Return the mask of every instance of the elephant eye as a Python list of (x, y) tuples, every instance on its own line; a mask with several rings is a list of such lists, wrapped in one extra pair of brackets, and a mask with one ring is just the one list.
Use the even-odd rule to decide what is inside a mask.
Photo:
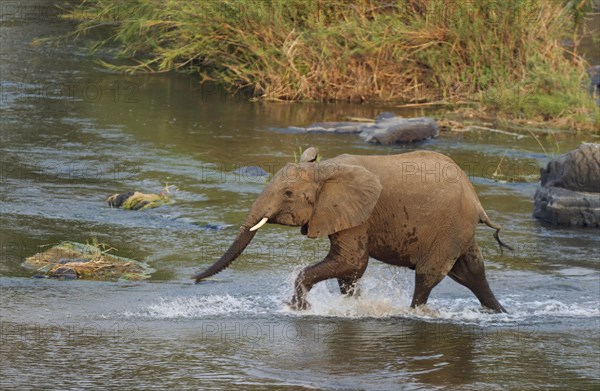
[(285, 197), (290, 198), (293, 196), (293, 192), (290, 190), (286, 190), (284, 193)]

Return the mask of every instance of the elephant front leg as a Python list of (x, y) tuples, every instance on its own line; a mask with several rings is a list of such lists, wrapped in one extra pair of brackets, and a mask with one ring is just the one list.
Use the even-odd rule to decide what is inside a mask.
[(351, 278), (339, 278), (337, 279), (341, 294), (345, 296), (359, 296), (360, 294), (358, 286), (358, 278), (354, 278), (350, 277)]
[[(343, 287), (342, 293), (352, 295), (356, 292), (356, 281), (362, 276), (367, 265), (368, 255), (350, 261), (346, 258), (339, 257), (326, 257), (324, 260), (301, 271), (295, 282), (294, 289), (294, 294), (289, 304), (290, 308), (297, 310), (304, 310), (310, 308), (306, 298), (309, 292), (316, 283), (333, 278), (343, 281), (341, 287)], [(348, 282), (352, 285), (344, 285)]]
[(314, 283), (309, 285), (308, 281), (305, 279), (304, 274), (307, 270), (305, 268), (298, 276), (295, 281), (294, 288), (294, 293), (288, 305), (290, 309), (298, 311), (308, 309), (310, 306), (306, 299), (308, 292), (312, 287)]
[(341, 288), (344, 287), (343, 294), (353, 294), (355, 290), (356, 281), (362, 276), (366, 268), (368, 260), (366, 228), (362, 227), (357, 227), (351, 229), (339, 232), (330, 236), (331, 247), (327, 256), (320, 262), (310, 266), (301, 271), (296, 279), (294, 287), (294, 294), (289, 304), (290, 308), (297, 310), (304, 310), (308, 308), (309, 304), (306, 298), (309, 292), (316, 283), (333, 278), (337, 278)]

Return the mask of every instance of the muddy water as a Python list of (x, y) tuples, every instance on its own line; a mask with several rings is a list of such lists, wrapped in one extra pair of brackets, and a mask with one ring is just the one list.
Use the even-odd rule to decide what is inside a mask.
[[(106, 73), (74, 45), (32, 48), (31, 39), (68, 30), (70, 25), (52, 18), (3, 18), (1, 30), (1, 150), (2, 157), (0, 298), (1, 302), (0, 386), (4, 389), (161, 388), (190, 389), (323, 389), (592, 389), (600, 385), (599, 338), (600, 305), (599, 240), (597, 230), (563, 229), (543, 225), (531, 218), (534, 183), (511, 181), (534, 175), (552, 154), (567, 151), (590, 138), (566, 135), (517, 138), (511, 135), (485, 132), (443, 133), (438, 139), (415, 146), (386, 147), (366, 145), (356, 136), (280, 134), (269, 129), (352, 116), (372, 117), (390, 107), (335, 105), (251, 103), (211, 87), (199, 88), (194, 78), (178, 75), (125, 77)], [(469, 174), (490, 217), (504, 226), (503, 239), (516, 248), (500, 257), (489, 229), (480, 228), (477, 234), (485, 255), (490, 284), (509, 314), (500, 315), (483, 313), (473, 295), (447, 278), (433, 292), (427, 310), (409, 310), (414, 272), (371, 261), (363, 281), (360, 299), (343, 299), (332, 282), (318, 284), (309, 297), (313, 307), (305, 313), (290, 312), (282, 303), (290, 297), (292, 280), (301, 267), (319, 261), (327, 250), (327, 241), (306, 239), (294, 228), (266, 226), (243, 255), (231, 268), (205, 284), (193, 285), (189, 276), (213, 262), (230, 243), (248, 208), (266, 180), (232, 173), (239, 166), (258, 165), (271, 172), (294, 158), (293, 152), (309, 145), (318, 146), (326, 157), (341, 153), (392, 154), (423, 148), (450, 154)], [(84, 242), (93, 238), (111, 245), (121, 254), (146, 261), (158, 271), (145, 282), (98, 282), (33, 279), (20, 263), (45, 245), (65, 240)], [(140, 213), (109, 209), (103, 201), (109, 193), (133, 190), (157, 192), (167, 183), (177, 186), (171, 205)], [(422, 111), (395, 112), (405, 115), (423, 115)]]

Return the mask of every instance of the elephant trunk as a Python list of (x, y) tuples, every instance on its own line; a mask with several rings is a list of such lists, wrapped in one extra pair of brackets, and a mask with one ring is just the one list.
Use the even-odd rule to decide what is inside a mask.
[(259, 199), (265, 198), (264, 194), (261, 194), (251, 209), (236, 238), (229, 248), (220, 258), (220, 259), (206, 270), (198, 274), (193, 277), (197, 283), (206, 278), (213, 276), (226, 268), (242, 253), (251, 241), (260, 227), (265, 224), (267, 220), (261, 203), (265, 201), (259, 201)]
[(220, 259), (206, 270), (194, 276), (195, 282), (197, 283), (218, 273), (229, 266), (244, 250), (252, 240), (256, 233), (256, 231), (250, 231), (247, 225), (241, 226), (241, 228), (236, 238), (229, 248), (220, 258)]

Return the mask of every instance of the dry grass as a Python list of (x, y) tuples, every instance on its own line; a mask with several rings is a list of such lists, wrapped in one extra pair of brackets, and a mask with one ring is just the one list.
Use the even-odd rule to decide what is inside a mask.
[(46, 250), (25, 259), (23, 266), (45, 274), (50, 277), (59, 277), (68, 271), (72, 271), (71, 275), (81, 279), (100, 280), (115, 280), (119, 279), (138, 280), (148, 278), (154, 270), (145, 263), (108, 254), (114, 249), (93, 239), (92, 243), (82, 244), (71, 242), (63, 242)]
[(170, 0), (86, 0), (72, 14), (81, 21), (77, 35), (101, 27), (110, 33), (105, 40), (97, 40), (95, 48), (111, 43), (118, 43), (122, 57), (137, 60), (126, 65), (104, 64), (112, 69), (128, 72), (157, 72), (183, 70), (198, 73), (203, 81), (214, 81), (265, 100), (345, 100), (352, 101), (395, 100), (407, 103), (471, 101), (481, 103), (486, 109), (516, 116), (538, 117), (545, 121), (561, 118), (572, 118), (580, 122), (597, 122), (599, 117), (597, 108), (581, 86), (586, 81), (585, 62), (575, 53), (567, 53), (560, 41), (566, 38), (577, 40), (574, 27), (591, 5), (591, 0), (484, 0), (470, 1), (448, 0), (360, 0), (351, 2), (340, 0)]

